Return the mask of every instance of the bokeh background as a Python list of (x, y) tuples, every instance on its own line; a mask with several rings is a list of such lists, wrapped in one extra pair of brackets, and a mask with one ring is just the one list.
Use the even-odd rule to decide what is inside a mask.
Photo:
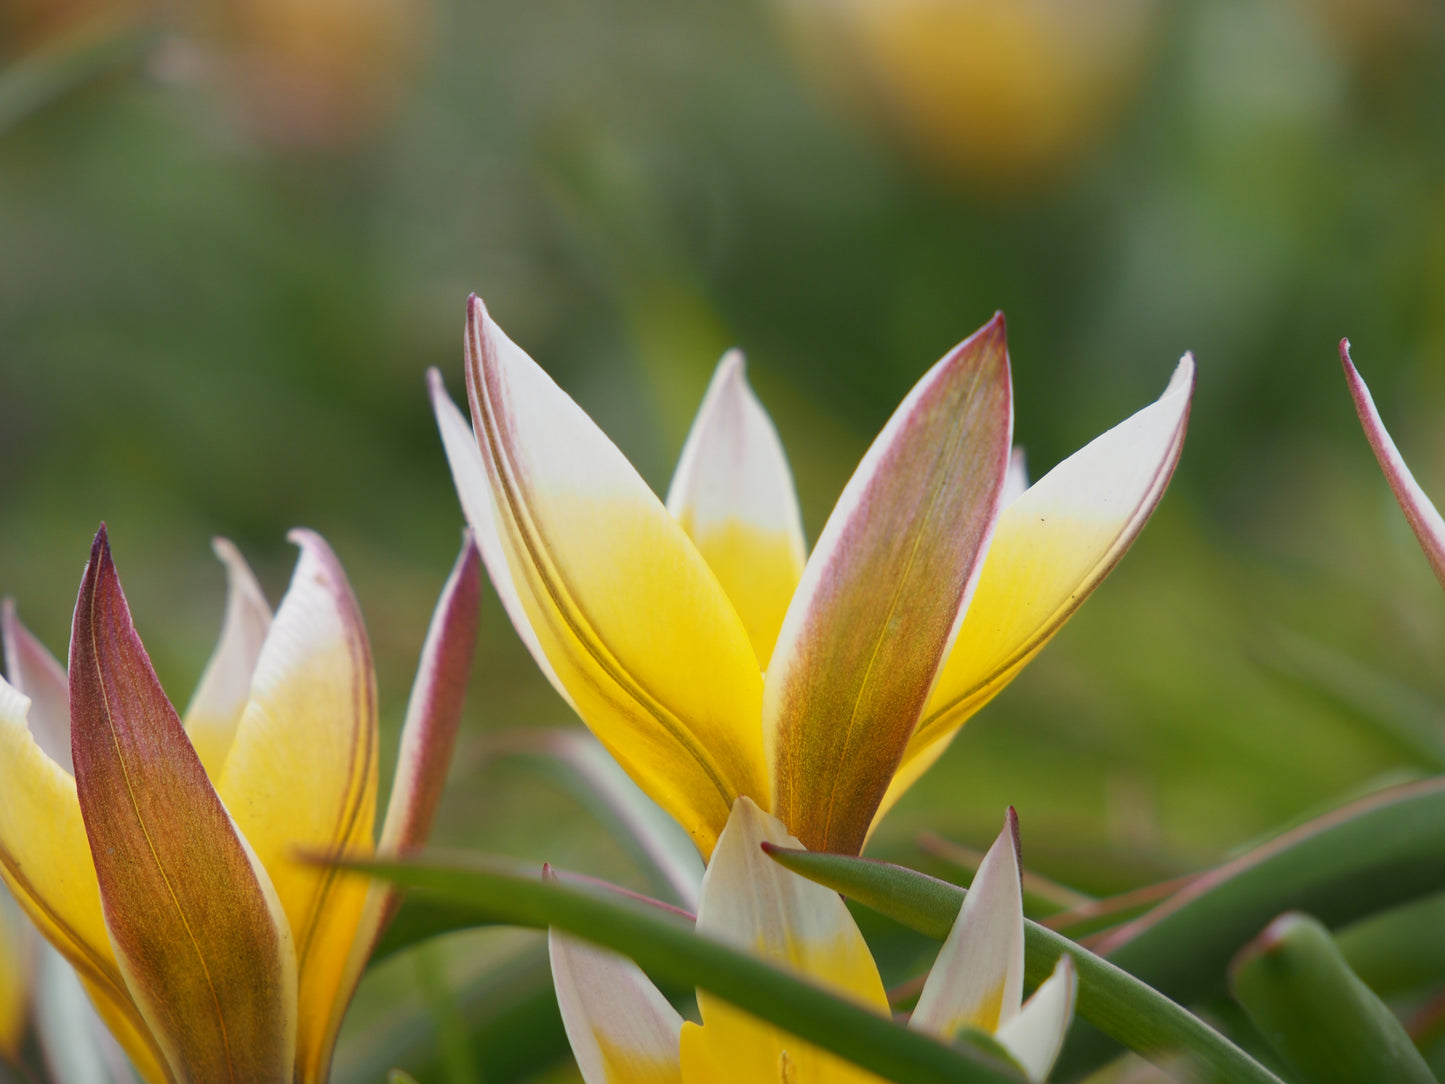
[[(662, 491), (716, 357), (738, 344), (791, 455), (811, 537), (888, 412), (927, 366), (999, 308), (1008, 313), (1018, 432), (1035, 475), (1157, 395), (1184, 349), (1199, 358), (1199, 389), (1181, 466), (1161, 509), (1123, 564), (1039, 659), (969, 727), (878, 833), (871, 853), (928, 865), (919, 832), (983, 845), (1009, 802), (1019, 807), (1030, 866), (1090, 890), (1118, 889), (1202, 867), (1289, 821), (1440, 762), (1445, 604), (1369, 456), (1339, 376), (1335, 343), (1344, 335), (1426, 489), (1445, 490), (1445, 12), (1435, 0), (706, 0), (670, 5), (644, 0), (220, 0), (177, 8), (146, 0), (0, 0), (0, 591), (59, 653), (94, 527), (106, 519), (138, 624), (173, 699), (186, 700), (218, 630), (224, 583), (207, 541), (222, 533), (242, 546), (275, 602), (294, 560), (283, 533), (301, 523), (326, 534), (350, 572), (374, 639), (386, 733), (394, 739), (431, 605), (458, 544), (461, 518), (425, 397), (423, 371), (435, 364), (460, 395), (463, 300), (473, 290)], [(352, 1014), (337, 1080), (375, 1080), (392, 1063), (439, 1082), (570, 1079), (535, 937), (495, 932), (466, 935), (378, 968)], [(514, 728), (573, 725), (488, 594), (465, 728), (438, 833), (444, 843), (549, 861), (640, 885), (646, 878), (577, 792), (537, 758), (512, 756)], [(917, 949), (884, 929), (898, 978)]]

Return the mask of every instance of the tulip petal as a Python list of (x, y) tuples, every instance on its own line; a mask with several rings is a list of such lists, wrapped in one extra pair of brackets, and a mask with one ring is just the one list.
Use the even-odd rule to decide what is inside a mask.
[(132, 624), (103, 528), (96, 537), (76, 608), (69, 669), (77, 791), (101, 892), (107, 928), (129, 990), (177, 1079), (233, 1082), (285, 1080), (294, 1057), (296, 966), (288, 925), (265, 873), (228, 816), (157, 679)]
[(1367, 439), (1390, 486), (1438, 579), (1445, 585), (1445, 520), (1418, 484), (1384, 425), (1369, 391), (1350, 358), (1348, 340), (1341, 339), (1340, 355), (1348, 386)]
[(908, 763), (930, 751), (935, 760), (964, 721), (1006, 686), (1077, 609), (1126, 552), (1161, 499), (1182, 449), (1194, 383), (1194, 360), (1185, 355), (1160, 399), (1086, 445), (1037, 481), (1002, 512), (970, 606), (904, 758), (904, 766), (879, 812), (886, 811), (920, 772), (907, 772)]
[(789, 466), (774, 425), (747, 383), (742, 353), (733, 349), (720, 360), (683, 450), (666, 499), (667, 509), (683, 527), (718, 578), (746, 628), (760, 667), (766, 669), (784, 617), (807, 557), (800, 512)]
[[(606, 436), (490, 318), (479, 299), (470, 299), (466, 339), (469, 398), (489, 488), (466, 499), (469, 516), (490, 503), (515, 589), (541, 647), (584, 720), (636, 781), (687, 829), (704, 852), (709, 851), (737, 794), (767, 798), (759, 719), (762, 681), (745, 628), (713, 573), (686, 535)], [(481, 537), (488, 525), (473, 523)]]
[(1024, 956), (1024, 928), (1017, 818), (1010, 808), (1004, 828), (979, 867), (956, 920), (925, 983), (909, 1025), (949, 1042), (961, 1027), (968, 1026), (992, 1034), (1017, 1015), (1022, 999)]
[(585, 1084), (683, 1084), (678, 1043), (684, 1020), (635, 964), (619, 955), (552, 930), (548, 932), (551, 967), (559, 1007), (567, 1036)]
[[(378, 848), (385, 855), (405, 854), (421, 847), (429, 836), (450, 764), (475, 648), (480, 591), (480, 558), (471, 533), (467, 532), (457, 561), (441, 593), (423, 647), (403, 727), (396, 771)], [(328, 1040), (321, 1044), (329, 1052), (374, 945), (400, 905), (400, 893), (391, 885), (375, 880), (370, 887), (332, 1010)]]
[(912, 390), (865, 455), (824, 528), (784, 622), (766, 681), (763, 720), (779, 815), (810, 849), (857, 853), (902, 756), (966, 608), (993, 530), (1010, 456), (1012, 405), (1004, 323), (1000, 314), (938, 362)]
[(273, 880), (295, 937), (300, 982), (296, 1078), (304, 1082), (321, 1080), (330, 1055), (331, 1022), (368, 892), (368, 879), (304, 861), (302, 855), (365, 857), (372, 854), (377, 786), (377, 727), (375, 680), (368, 641), (357, 604), (339, 562), (327, 544), (315, 533), (296, 529), (289, 537), (302, 550), (290, 586), (277, 612), (257, 663), (250, 696), (216, 789)]
[(27, 724), (40, 749), (67, 773), (72, 771), (68, 680), (61, 664), (19, 620), (12, 600), (6, 598), (0, 605), (0, 639), (3, 643), (6, 672), (13, 687), (30, 700)]
[[(27, 727), (28, 698), (0, 678), (0, 795), (0, 874), (13, 895), (45, 938), (60, 950), (85, 979), (93, 1001), (111, 1023), (146, 1081), (157, 1084), (168, 1079), (160, 1055), (132, 1000), (117, 966), (105, 926), (100, 895), (73, 778), (42, 750)], [(67, 719), (69, 693), (66, 689)]]
[(273, 616), (265, 597), (244, 557), (228, 539), (214, 538), (213, 551), (226, 568), (228, 587), (225, 614), (219, 641), (203, 673), (184, 716), (185, 729), (210, 777), (218, 778), (249, 695), (253, 672)]
[[(848, 909), (838, 894), (783, 869), (763, 852), (762, 844), (796, 848), (800, 845), (777, 820), (746, 798), (739, 798), (705, 873), (697, 921), (697, 930), (837, 991), (885, 1015), (889, 1006), (876, 965)], [(873, 1076), (786, 1033), (761, 1022), (701, 990), (697, 997), (703, 1020), (703, 1035), (715, 1063), (727, 1080), (794, 1079), (778, 1073), (785, 1057), (801, 1080), (825, 1079), (840, 1084), (876, 1080)]]
[(1076, 974), (1071, 956), (1064, 954), (1059, 960), (1049, 978), (1040, 986), (1018, 1014), (999, 1028), (995, 1037), (1009, 1052), (1031, 1081), (1040, 1082), (1046, 1079), (1061, 1051), (1073, 1013), (1077, 984)]
[(527, 589), (525, 582), (520, 586), (514, 581), (500, 533), (486, 466), (474, 430), (447, 393), (439, 370), (428, 369), (428, 385), (435, 415), (459, 499), (488, 573), (504, 609), (534, 660), (557, 692), (575, 711), (576, 707), (542, 647), (521, 599), (520, 590)]

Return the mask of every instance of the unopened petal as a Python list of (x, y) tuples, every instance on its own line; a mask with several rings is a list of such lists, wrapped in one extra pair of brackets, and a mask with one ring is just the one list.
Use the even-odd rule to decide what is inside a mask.
[(227, 814), (158, 681), (133, 626), (103, 529), (97, 535), (76, 608), (69, 670), (77, 792), (99, 883), (107, 927), (125, 983), (176, 1077), (182, 1081), (283, 1080), (291, 1073), (296, 1037), (296, 966), (288, 925), (266, 875)]
[(779, 817), (812, 849), (857, 853), (901, 759), (968, 603), (993, 531), (1010, 456), (1012, 401), (1003, 319), (997, 316), (933, 367), (908, 395), (864, 457), (823, 530), (786, 617), (767, 675), (763, 719)]
[[(470, 532), (466, 534), (462, 550), (438, 601), (422, 651), (402, 732), (396, 771), (378, 849), (388, 855), (404, 854), (420, 848), (429, 836), (451, 761), (476, 642), (481, 562)], [(379, 936), (394, 915), (401, 895), (389, 885), (373, 880), (351, 947), (349, 957), (332, 1008), (326, 1051), (332, 1047), (352, 995)]]
[[(928, 750), (955, 733), (965, 720), (1005, 687), (1077, 609), (1127, 551), (1161, 499), (1182, 449), (1194, 381), (1194, 362), (1186, 354), (1161, 398), (1085, 446), (1027, 489), (1002, 512), (973, 599), (906, 754), (905, 764)], [(903, 791), (901, 779), (882, 804), (885, 811)]]
[(6, 674), (11, 685), (31, 701), (26, 723), (37, 743), (47, 756), (67, 772), (72, 771), (68, 682), (65, 671), (57, 659), (19, 620), (12, 600), (6, 598), (0, 605), (0, 639), (3, 643)]
[(1022, 999), (1024, 955), (1021, 879), (1016, 818), (1010, 809), (1004, 829), (980, 865), (957, 918), (928, 977), (909, 1025), (948, 1041), (965, 1025), (992, 1033), (1017, 1015)]
[(375, 680), (368, 641), (357, 604), (336, 556), (318, 535), (295, 530), (290, 537), (302, 550), (290, 587), (277, 612), (256, 665), (251, 692), (216, 789), (271, 877), (294, 933), (300, 982), (296, 1075), (301, 1083), (323, 1080), (330, 1053), (331, 1022), (367, 896), (367, 879), (303, 861), (303, 854), (361, 857), (372, 855), (377, 785), (377, 727)]
[(1340, 354), (1350, 392), (1366, 436), (1390, 486), (1438, 579), (1445, 585), (1445, 520), (1418, 484), (1384, 425), (1368, 389), (1350, 358), (1348, 340), (1341, 340)]
[(668, 493), (666, 507), (689, 535), (718, 578), (742, 620), (761, 668), (766, 669), (781, 625), (807, 558), (802, 523), (790, 468), (773, 423), (747, 383), (742, 353), (731, 350), (719, 363), (684, 448)]
[(149, 1083), (158, 1084), (166, 1079), (160, 1056), (131, 998), (120, 972), (105, 927), (99, 890), (73, 778), (41, 749), (25, 724), (29, 700), (0, 678), (0, 820), (0, 877), (42, 935), (64, 955), (86, 980), (94, 1003), (116, 1023), (115, 1031)]
[(1061, 1051), (1072, 1017), (1076, 995), (1077, 981), (1072, 958), (1066, 954), (1060, 958), (1049, 979), (1043, 983), (1015, 1017), (999, 1028), (995, 1036), (1024, 1070), (1030, 1081), (1040, 1082), (1046, 1079)]
[(688, 829), (704, 852), (709, 851), (735, 796), (746, 793), (767, 801), (759, 718), (761, 675), (745, 629), (713, 573), (691, 542), (614, 445), (526, 354), (505, 336), (474, 297), (467, 315), (468, 386), (474, 424), (486, 471), (487, 492), (470, 494), (463, 505), (472, 517), (492, 508), (514, 590), (543, 652), (582, 717), (635, 780)]
[[(707, 868), (697, 920), (698, 930), (846, 996), (883, 1015), (888, 1012), (887, 999), (873, 957), (839, 894), (783, 869), (762, 851), (762, 843), (794, 848), (801, 846), (776, 819), (745, 798), (739, 799)], [(699, 990), (704, 1038), (726, 1080), (818, 1079), (859, 1084), (876, 1078)], [(780, 1067), (790, 1066), (796, 1077), (779, 1077)]]
[(194, 693), (184, 716), (185, 729), (211, 778), (218, 778), (249, 695), (252, 677), (272, 616), (270, 607), (248, 564), (234, 545), (224, 538), (213, 539), (213, 550), (226, 568), (228, 588), (221, 636)]
[(638, 967), (624, 957), (552, 930), (549, 934), (551, 968), (560, 1011), (568, 1039), (585, 1084), (683, 1084), (678, 1044), (684, 1020)]

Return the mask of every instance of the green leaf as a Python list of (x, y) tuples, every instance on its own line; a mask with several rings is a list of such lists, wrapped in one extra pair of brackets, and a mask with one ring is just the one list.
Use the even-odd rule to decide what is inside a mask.
[[(1333, 928), (1445, 888), (1445, 778), (1435, 778), (1377, 792), (1291, 830), (1212, 871), (1201, 874), (1176, 895), (1132, 923), (1119, 928), (1094, 947), (1098, 953), (1177, 1001), (1190, 1003), (1224, 990), (1227, 961), (1276, 915), (1288, 910), (1305, 910)], [(1116, 1048), (1094, 1036), (1074, 1035), (1063, 1060), (1070, 1072), (1096, 1068), (1113, 1056)]]
[(420, 895), (409, 895), (404, 900), (398, 912), (379, 940), (368, 961), (368, 968), (377, 965), (399, 952), (443, 934), (497, 923), (478, 913), (475, 906), (461, 905)]
[[(1077, 1012), (1107, 1035), (1157, 1062), (1183, 1051), (1235, 1084), (1282, 1084), (1275, 1075), (1197, 1017), (1126, 972), (1036, 922), (1026, 921), (1026, 975), (1029, 983), (1043, 982), (1064, 952), (1073, 957), (1079, 979)], [(958, 914), (967, 891), (940, 880), (897, 866), (866, 859), (777, 848), (765, 848), (782, 865), (863, 903), (926, 935), (944, 940)]]
[(644, 970), (663, 979), (700, 987), (754, 1015), (899, 1084), (967, 1084), (971, 1082), (1021, 1082), (1022, 1076), (966, 1046), (948, 1046), (871, 1012), (778, 968), (695, 933), (686, 919), (624, 896), (568, 883), (544, 882), (539, 874), (526, 875), (497, 863), (473, 860), (466, 863), (370, 862), (347, 864), (442, 901), (473, 907), (481, 920), (542, 928), (551, 925), (631, 957)]
[(1276, 1052), (1297, 1070), (1301, 1084), (1354, 1084), (1361, 1081), (1389, 1081), (1398, 1084), (1436, 1084), (1435, 1078), (1395, 1015), (1356, 977), (1323, 924), (1308, 916), (1293, 911), (1279, 917), (1241, 951), (1230, 970), (1230, 989)]

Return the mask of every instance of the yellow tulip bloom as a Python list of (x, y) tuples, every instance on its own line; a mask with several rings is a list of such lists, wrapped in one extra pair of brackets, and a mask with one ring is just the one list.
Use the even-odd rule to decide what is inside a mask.
[(723, 358), (686, 445), (664, 506), (602, 432), (494, 322), (475, 296), (467, 309), (466, 367), (471, 427), (431, 372), (433, 403), (461, 502), (501, 601), (544, 674), (639, 786), (684, 826), (707, 856), (738, 797), (749, 797), (813, 850), (858, 852), (880, 814), (941, 755), (963, 722), (1009, 682), (1119, 560), (1158, 502), (1180, 454), (1193, 385), (1193, 362), (1186, 354), (1161, 399), (1098, 438), (1026, 489), (1017, 457), (1011, 468), (1012, 400), (1003, 319), (999, 315), (937, 363), (911, 391), (864, 457), (808, 556), (790, 472), (772, 423), (746, 384), (739, 355)]
[(392, 893), (363, 879), (304, 862), (304, 853), (355, 856), (414, 848), (428, 834), (454, 740), (475, 634), (480, 561), (469, 539), (443, 593), (423, 653), (403, 734), (396, 779), (379, 843), (374, 843), (378, 747), (374, 671), (361, 615), (337, 558), (319, 535), (293, 532), (301, 554), (292, 583), (274, 619), (254, 578), (233, 546), (217, 543), (231, 583), (222, 637), (182, 723), (155, 676), (133, 624), (102, 526), (87, 565), (74, 618), (68, 674), (5, 607), (3, 625), (8, 681), (0, 679), (0, 875), (40, 931), (74, 965), (100, 1015), (149, 1084), (326, 1081), (338, 1028), (371, 949), (397, 903)]
[(1348, 339), (1340, 342), (1340, 354), (1350, 392), (1364, 431), (1379, 464), (1433, 570), (1445, 587), (1445, 520), (1415, 479), (1385, 427), (1368, 389), (1350, 358)]
[[(700, 1024), (684, 1021), (635, 964), (622, 957), (553, 931), (549, 938), (553, 976), (567, 1034), (585, 1084), (883, 1084), (876, 1077), (699, 991)], [(1023, 1004), (1024, 930), (1016, 821), (1011, 810), (1004, 830), (988, 852), (920, 995), (909, 1026), (949, 1042), (963, 1029), (975, 1029), (995, 1038), (1034, 1082), (1045, 1079), (1059, 1053), (1072, 1015), (1076, 984), (1071, 957), (1063, 956), (1051, 977)], [(877, 967), (844, 902), (833, 892), (783, 869), (764, 854), (762, 846), (800, 847), (777, 819), (741, 797), (723, 831), (705, 875), (697, 918), (697, 929), (886, 1015), (889, 1008)]]

